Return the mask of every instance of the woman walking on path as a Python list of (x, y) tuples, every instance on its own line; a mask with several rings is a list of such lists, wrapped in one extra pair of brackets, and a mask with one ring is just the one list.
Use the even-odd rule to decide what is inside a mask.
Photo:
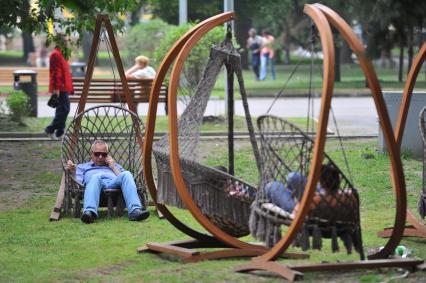
[[(56, 106), (55, 115), (50, 125), (45, 128), (44, 132), (49, 135), (53, 139), (61, 139), (64, 133), (67, 117), (70, 111), (70, 104), (69, 95), (74, 93), (71, 76), (67, 60), (64, 58), (63, 53), (67, 45), (68, 40), (65, 35), (59, 35), (62, 44), (57, 44), (50, 56), (49, 63), (49, 94), (58, 98), (58, 105)], [(62, 50), (60, 46), (60, 45), (62, 45)]]
[(250, 50), (252, 55), (251, 60), (252, 69), (255, 75), (256, 80), (259, 80), (259, 76), (260, 56), (260, 49), (262, 45), (262, 40), (263, 40), (261, 36), (257, 35), (255, 28), (251, 28), (248, 33), (249, 33), (249, 37), (247, 40), (246, 48)]
[(273, 48), (272, 46), (275, 40), (275, 39), (272, 35), (271, 36), (267, 30), (263, 30), (262, 33), (263, 38), (261, 51), (260, 66), (260, 74), (259, 79), (261, 80), (265, 80), (267, 73), (267, 67), (269, 66), (271, 73), (271, 79), (275, 81), (275, 72), (273, 59), (274, 57), (274, 53)]

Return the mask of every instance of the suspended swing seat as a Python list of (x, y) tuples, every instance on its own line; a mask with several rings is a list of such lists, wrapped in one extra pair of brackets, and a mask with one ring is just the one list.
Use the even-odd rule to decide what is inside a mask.
[[(108, 145), (108, 149), (109, 153), (114, 159), (134, 176), (139, 197), (143, 206), (146, 207), (147, 201), (147, 197), (143, 177), (142, 162), (142, 155), (141, 150), (137, 141), (137, 134), (144, 131), (143, 125), (136, 114), (122, 107), (109, 105), (100, 105), (88, 109), (76, 116), (68, 127), (63, 140), (61, 152), (61, 159), (65, 174), (65, 195), (64, 210), (65, 214), (79, 217), (81, 209), (81, 201), (84, 195), (84, 185), (77, 181), (73, 173), (65, 169), (67, 161), (72, 160), (76, 165), (90, 161), (91, 144), (96, 140), (104, 140)], [(124, 207), (124, 200), (120, 189), (102, 190), (100, 201), (100, 207), (108, 207), (108, 217), (117, 216), (122, 216)]]
[[(107, 15), (98, 14), (96, 22), (95, 30), (86, 74), (75, 117), (68, 127), (64, 135), (61, 151), (61, 160), (64, 171), (55, 206), (49, 220), (59, 220), (61, 208), (65, 214), (79, 217), (81, 212), (81, 201), (84, 196), (84, 185), (78, 182), (73, 174), (66, 169), (68, 159), (77, 165), (90, 161), (91, 146), (95, 140), (104, 140), (108, 145), (109, 155), (126, 170), (132, 173), (137, 187), (137, 191), (143, 207), (147, 207), (148, 200), (143, 177), (142, 158), (143, 150), (143, 134), (145, 129), (136, 112), (136, 107), (132, 99), (121, 61), (110, 21)], [(108, 51), (112, 51), (117, 70), (120, 76), (120, 84), (122, 89), (123, 101), (119, 95), (120, 106), (116, 105), (100, 105), (84, 110), (90, 94), (96, 54), (101, 39), (105, 41)], [(115, 215), (122, 216), (124, 204), (121, 189), (103, 190), (100, 199), (100, 207), (104, 206), (108, 207), (108, 217)], [(112, 70), (115, 78), (114, 67), (111, 61)], [(106, 25), (101, 32), (102, 24)], [(124, 106), (126, 102), (128, 109)]]
[[(259, 116), (257, 121), (260, 135), (261, 147), (261, 153), (264, 159), (261, 182), (256, 199), (252, 205), (252, 212), (250, 220), (250, 230), (254, 237), (265, 242), (268, 247), (274, 246), (281, 238), (281, 225), (289, 226), (293, 220), (290, 213), (270, 202), (264, 189), (269, 182), (278, 181), (287, 186), (286, 176), (292, 172), (298, 172), (307, 177), (309, 170), (307, 166), (311, 158), (314, 141), (299, 128), (290, 122), (282, 118), (270, 115)], [(322, 238), (331, 238), (333, 252), (339, 251), (338, 238), (342, 240), (348, 253), (352, 252), (353, 246), (364, 260), (359, 213), (359, 200), (357, 191), (346, 177), (326, 153), (323, 164), (333, 164), (339, 173), (340, 184), (339, 191), (330, 197), (326, 197), (323, 193), (317, 193), (320, 199), (311, 209), (293, 244), (305, 250), (310, 248), (321, 249), (322, 245)]]

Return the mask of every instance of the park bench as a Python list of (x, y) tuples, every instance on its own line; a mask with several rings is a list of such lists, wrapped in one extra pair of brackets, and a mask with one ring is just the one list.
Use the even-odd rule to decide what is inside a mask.
[[(88, 94), (87, 101), (89, 103), (118, 103), (126, 101), (124, 97), (122, 85), (120, 80), (111, 78), (92, 78)], [(130, 79), (127, 80), (131, 95), (135, 104), (142, 103), (148, 103), (150, 95), (151, 87), (153, 80), (151, 79)], [(79, 101), (82, 94), (85, 77), (73, 77), (74, 95), (70, 95), (70, 102), (79, 102)], [(168, 88), (166, 85), (162, 85), (159, 96), (159, 102), (165, 102), (165, 111), (167, 115), (167, 98)]]
[(31, 67), (0, 67), (0, 86), (13, 86), (14, 82), (14, 77), (13, 72), (19, 70), (31, 70), (37, 72), (37, 82), (38, 86), (48, 86), (49, 84), (49, 68)]

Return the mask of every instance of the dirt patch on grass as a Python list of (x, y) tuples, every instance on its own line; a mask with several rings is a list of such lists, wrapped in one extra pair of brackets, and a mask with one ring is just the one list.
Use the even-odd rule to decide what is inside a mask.
[(60, 164), (60, 142), (39, 142), (27, 141), (25, 142), (0, 142), (0, 211), (4, 211), (18, 207), (29, 199), (35, 195), (44, 195), (51, 194), (55, 187), (59, 185), (58, 181), (62, 170)]

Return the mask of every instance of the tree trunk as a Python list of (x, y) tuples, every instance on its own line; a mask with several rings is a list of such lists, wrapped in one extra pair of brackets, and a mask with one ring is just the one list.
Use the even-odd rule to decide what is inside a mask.
[[(251, 27), (252, 21), (248, 16), (242, 13), (240, 13), (235, 19), (235, 36), (238, 44), (242, 47), (241, 58), (241, 65), (243, 69), (249, 69), (249, 62), (248, 57), (249, 53), (245, 47), (248, 36), (248, 31)], [(236, 10), (238, 14), (238, 5), (235, 6)]]
[(399, 65), (398, 78), (399, 83), (403, 81), (403, 77), (404, 61), (404, 46), (402, 41), (400, 44)]
[[(84, 60), (84, 62), (87, 64), (90, 54), (92, 42), (93, 40), (93, 34), (86, 31), (83, 32), (82, 45)], [(97, 54), (96, 55), (97, 57)], [(97, 60), (96, 61), (97, 63)]]
[(346, 41), (342, 41), (342, 44), (340, 52), (340, 63), (343, 64), (352, 64), (353, 62), (352, 55), (352, 51), (350, 47)]
[(341, 51), (341, 47), (336, 45), (335, 50), (335, 79), (334, 77), (335, 82), (341, 82), (341, 78), (340, 65)]
[(413, 30), (414, 29), (410, 28), (408, 39), (408, 67), (407, 72), (409, 72), (411, 68), (414, 54), (413, 48), (414, 42), (413, 43), (414, 38), (413, 34)]
[(28, 54), (35, 51), (33, 38), (31, 34), (27, 32), (22, 32), (23, 48), (23, 56), (24, 60), (28, 60)]

